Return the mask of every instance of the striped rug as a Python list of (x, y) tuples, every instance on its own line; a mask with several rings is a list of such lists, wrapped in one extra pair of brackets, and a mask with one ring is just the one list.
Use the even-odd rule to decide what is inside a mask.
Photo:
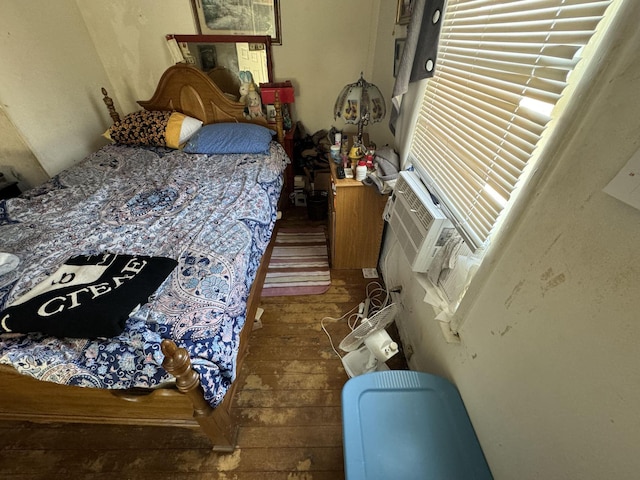
[(275, 242), (262, 292), (262, 297), (294, 295), (305, 295), (322, 294), (329, 289), (331, 282), (325, 233), (323, 227), (312, 227), (290, 228), (285, 227), (277, 231)]

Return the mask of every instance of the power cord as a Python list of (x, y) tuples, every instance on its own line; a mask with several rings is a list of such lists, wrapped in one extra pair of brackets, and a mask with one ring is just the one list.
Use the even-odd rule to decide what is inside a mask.
[(335, 347), (331, 337), (324, 324), (325, 320), (329, 320), (333, 322), (338, 322), (343, 320), (347, 317), (347, 322), (352, 331), (355, 327), (350, 326), (352, 321), (357, 322), (358, 316), (361, 314), (355, 312), (359, 309), (360, 305), (357, 305), (342, 316), (337, 318), (329, 317), (323, 317), (321, 320), (321, 327), (325, 334), (328, 338), (332, 349), (341, 360), (342, 356)]
[[(352, 331), (358, 326), (358, 322), (370, 317), (387, 306), (392, 303), (391, 298), (391, 293), (401, 291), (401, 285), (393, 285), (391, 289), (383, 287), (379, 282), (374, 281), (367, 284), (365, 291), (367, 296), (364, 301), (354, 307), (339, 318), (327, 317), (322, 318), (321, 323), (321, 327), (323, 331), (328, 338), (332, 349), (338, 358), (342, 359), (342, 355), (337, 350), (325, 325), (325, 321), (338, 322), (346, 319), (349, 327)], [(391, 253), (399, 244), (397, 240), (387, 249), (387, 254), (384, 260), (384, 269), (383, 274), (390, 278), (391, 274), (388, 268), (388, 261)], [(365, 312), (365, 305), (367, 310)]]
[(338, 322), (342, 321), (346, 319), (348, 326), (352, 332), (364, 318), (369, 318), (377, 312), (388, 305), (390, 300), (390, 292), (386, 289), (378, 282), (370, 282), (366, 287), (366, 296), (365, 300), (357, 305), (340, 317), (336, 318), (330, 317), (323, 317), (321, 320), (321, 327), (323, 331), (328, 338), (332, 349), (341, 360), (342, 356), (335, 347), (330, 334), (326, 328), (325, 321)]

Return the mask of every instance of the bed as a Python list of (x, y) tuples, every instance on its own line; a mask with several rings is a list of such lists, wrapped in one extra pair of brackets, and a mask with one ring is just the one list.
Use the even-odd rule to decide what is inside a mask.
[[(104, 335), (111, 330), (74, 330), (72, 336), (59, 335), (68, 325), (60, 322), (52, 335), (45, 321), (44, 332), (16, 333), (10, 321), (0, 337), (0, 418), (47, 422), (71, 422), (169, 426), (201, 428), (217, 450), (233, 450), (237, 428), (229, 415), (237, 373), (242, 365), (263, 282), (288, 157), (282, 147), (282, 122), (279, 116), (276, 129), (279, 142), (261, 139), (259, 148), (252, 143), (250, 153), (202, 153), (203, 137), (199, 134), (209, 127), (229, 127), (247, 139), (244, 127), (253, 128), (245, 118), (243, 105), (229, 100), (206, 75), (191, 66), (178, 64), (165, 71), (151, 100), (138, 103), (149, 113), (178, 112), (205, 125), (192, 136), (184, 150), (155, 145), (109, 144), (47, 182), (15, 199), (0, 202), (0, 251), (18, 258), (18, 266), (0, 276), (0, 311), (13, 312), (23, 296), (79, 258), (100, 259), (119, 257), (172, 259), (175, 265), (150, 296), (120, 322), (123, 331), (114, 335)], [(115, 126), (123, 124), (111, 101), (103, 89), (104, 99)], [(82, 302), (68, 293), (69, 310)], [(51, 312), (64, 309), (48, 301)], [(99, 306), (92, 324), (99, 325)], [(260, 130), (268, 125), (259, 118)], [(227, 152), (229, 145), (215, 146)]]

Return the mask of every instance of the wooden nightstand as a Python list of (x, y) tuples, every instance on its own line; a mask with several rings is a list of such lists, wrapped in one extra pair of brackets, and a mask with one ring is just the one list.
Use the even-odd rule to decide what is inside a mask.
[(382, 216), (388, 195), (380, 195), (375, 187), (365, 185), (352, 179), (337, 179), (336, 163), (330, 159), (332, 191), (329, 196), (328, 218), (329, 228), (329, 238), (332, 268), (343, 269), (377, 268), (383, 231), (384, 223)]
[(0, 199), (7, 199), (19, 196), (22, 193), (18, 186), (18, 182), (2, 182), (0, 185)]

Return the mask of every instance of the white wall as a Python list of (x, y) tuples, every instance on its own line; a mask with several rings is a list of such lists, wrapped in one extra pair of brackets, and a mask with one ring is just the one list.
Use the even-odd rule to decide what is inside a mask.
[(522, 217), (500, 245), (491, 265), (486, 266), (481, 285), (476, 285), (473, 303), (465, 306), (460, 345), (446, 343), (431, 308), (422, 301), (424, 293), (408, 270), (405, 258), (394, 248), (392, 235), (387, 239), (389, 276), (402, 279), (404, 312), (398, 323), (405, 343), (413, 350), (412, 367), (449, 377), (459, 388), (496, 479), (566, 479), (638, 478), (640, 459), (636, 452), (640, 443), (640, 321), (640, 257), (636, 252), (640, 231), (640, 212), (604, 194), (601, 190), (640, 146), (640, 97), (637, 93), (640, 64), (638, 53), (640, 4), (627, 1), (621, 24), (613, 26), (617, 39), (608, 58), (609, 67), (584, 97), (569, 132), (552, 155), (551, 166), (528, 199)]
[(42, 183), (49, 178), (47, 174), (41, 166), (31, 151), (26, 145), (20, 134), (11, 122), (0, 105), (0, 170), (8, 180), (17, 180), (19, 188), (24, 191)]
[[(0, 74), (0, 97), (6, 116), (47, 173), (51, 175), (80, 160), (101, 144), (100, 135), (108, 125), (100, 94), (100, 87), (109, 85), (105, 72), (74, 0), (63, 0), (52, 2), (44, 0), (23, 1), (19, 0), (4, 0), (0, 6), (0, 56), (2, 63)], [(0, 148), (0, 158), (13, 158), (15, 153), (4, 143)], [(19, 155), (30, 155), (21, 150)], [(39, 174), (28, 169), (34, 175)]]
[[(56, 2), (7, 0), (0, 5), (0, 29), (7, 34), (0, 37), (0, 51), (4, 64), (0, 76), (0, 99), (5, 106), (6, 114), (46, 172), (51, 175), (78, 161), (104, 143), (100, 136), (110, 123), (99, 94), (100, 87), (105, 86), (121, 114), (139, 109), (135, 101), (150, 98), (162, 73), (172, 63), (164, 40), (167, 33), (191, 34), (196, 32), (190, 0), (165, 0), (161, 3), (152, 0), (95, 2), (91, 0), (63, 0)], [(291, 79), (296, 88), (295, 114), (309, 133), (333, 126), (344, 128), (342, 122), (333, 120), (333, 105), (343, 85), (357, 80), (361, 71), (386, 94), (392, 87), (393, 26), (396, 2), (389, 0), (328, 0), (321, 2), (310, 0), (280, 0), (283, 45), (273, 47), (275, 81)], [(371, 138), (380, 145), (393, 142), (385, 122), (370, 127)], [(9, 156), (11, 152), (4, 153), (0, 145), (0, 155)]]
[[(333, 107), (335, 99), (345, 84), (357, 81), (362, 71), (366, 78), (390, 94), (392, 87), (393, 43), (392, 32), (396, 3), (389, 0), (354, 0), (347, 2), (340, 0), (280, 0), (283, 45), (273, 45), (274, 81), (292, 80), (296, 91), (294, 110), (296, 120), (301, 120), (308, 133), (332, 127), (343, 128), (344, 124), (333, 119)], [(189, 0), (163, 1), (161, 10), (154, 0), (97, 2), (89, 0), (77, 0), (93, 40), (114, 88), (114, 95), (121, 111), (126, 113), (137, 108), (135, 101), (150, 97), (161, 74), (171, 63), (164, 39), (166, 34), (192, 34), (196, 32)], [(372, 127), (372, 138), (381, 145), (393, 141), (385, 122)], [(385, 40), (376, 42), (376, 37)]]
[(192, 34), (196, 33), (190, 0), (164, 0), (160, 2), (153, 0), (138, 0), (133, 2), (125, 0), (98, 2), (91, 0), (76, 0), (98, 55), (111, 81), (113, 91), (108, 93), (113, 97), (119, 112), (125, 114), (141, 109), (135, 102), (150, 99), (163, 72), (173, 63), (166, 45), (165, 34)]
[(394, 139), (389, 127), (389, 119), (391, 108), (391, 97), (395, 79), (393, 75), (395, 42), (395, 38), (401, 38), (406, 37), (406, 26), (395, 25), (395, 19), (397, 3), (391, 0), (380, 0), (379, 13), (377, 17), (377, 26), (372, 27), (376, 33), (375, 38), (371, 40), (375, 42), (375, 48), (372, 52), (373, 58), (373, 70), (370, 81), (380, 88), (381, 93), (385, 99), (387, 114), (381, 122), (366, 127), (371, 139), (375, 141), (379, 147), (386, 145), (394, 146)]

